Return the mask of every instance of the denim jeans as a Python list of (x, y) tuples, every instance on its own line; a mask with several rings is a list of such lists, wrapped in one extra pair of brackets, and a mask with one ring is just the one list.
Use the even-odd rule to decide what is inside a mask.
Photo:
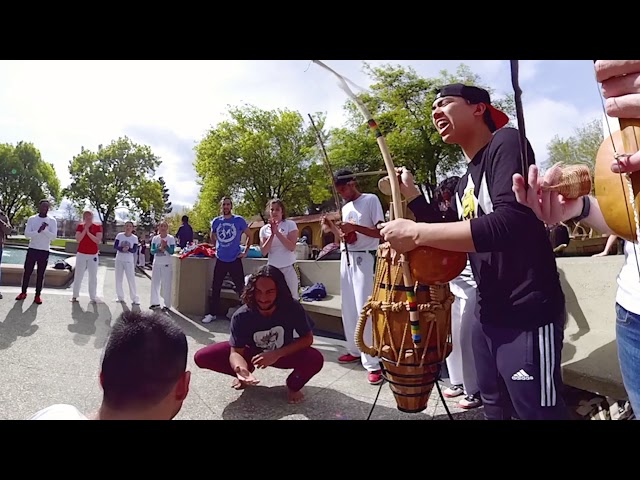
[(635, 415), (636, 419), (640, 419), (640, 314), (633, 313), (628, 311), (616, 303), (616, 334), (619, 360), (621, 372), (625, 388), (629, 397), (630, 403)]

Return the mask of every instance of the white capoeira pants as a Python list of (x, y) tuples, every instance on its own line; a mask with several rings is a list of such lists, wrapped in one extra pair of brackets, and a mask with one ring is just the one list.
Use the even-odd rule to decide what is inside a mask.
[(472, 327), (476, 313), (477, 289), (467, 284), (460, 285), (461, 281), (450, 283), (451, 291), (455, 297), (451, 310), (452, 346), (452, 351), (446, 360), (447, 369), (451, 385), (462, 385), (466, 395), (473, 395), (479, 392), (478, 382), (472, 345)]
[(277, 267), (283, 274), (292, 296), (295, 300), (299, 300), (299, 292), (298, 294), (299, 286), (299, 280), (294, 266), (292, 265), (285, 267)]
[(97, 275), (99, 263), (99, 254), (92, 254), (76, 253), (76, 264), (74, 272), (73, 297), (77, 299), (80, 294), (80, 290), (85, 271), (88, 271), (88, 288), (90, 300), (97, 300)]
[(135, 277), (135, 264), (132, 258), (132, 262), (126, 262), (119, 260), (115, 261), (116, 292), (118, 301), (124, 301), (123, 276), (126, 275), (130, 296), (132, 303), (139, 304), (140, 302), (137, 293)]
[[(374, 286), (374, 255), (367, 252), (349, 252), (350, 267), (347, 263), (346, 253), (342, 251), (341, 260), (341, 286), (342, 308), (342, 318), (348, 353), (356, 357), (360, 356), (363, 367), (370, 372), (380, 370), (379, 360), (376, 358), (359, 351), (356, 345), (354, 335), (361, 312), (368, 299), (372, 295)], [(363, 334), (364, 341), (368, 346), (373, 346), (372, 322), (369, 317), (365, 326)]]
[(160, 298), (161, 294), (164, 301), (164, 307), (171, 308), (172, 304), (171, 300), (172, 294), (172, 285), (173, 269), (170, 256), (167, 261), (156, 256), (154, 259), (152, 270), (151, 299), (151, 305), (161, 305)]

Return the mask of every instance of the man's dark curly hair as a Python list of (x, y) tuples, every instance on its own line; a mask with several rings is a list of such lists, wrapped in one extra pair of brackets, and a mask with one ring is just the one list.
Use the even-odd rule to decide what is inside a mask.
[(294, 302), (291, 292), (281, 271), (277, 268), (271, 265), (265, 265), (249, 277), (249, 280), (242, 293), (241, 298), (242, 302), (251, 310), (255, 310), (257, 306), (255, 299), (255, 294), (256, 284), (259, 278), (266, 277), (270, 278), (275, 282), (277, 294), (276, 299), (276, 305), (280, 307)]

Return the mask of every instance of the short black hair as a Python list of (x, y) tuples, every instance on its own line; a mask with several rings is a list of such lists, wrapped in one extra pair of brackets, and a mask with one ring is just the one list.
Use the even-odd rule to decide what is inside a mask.
[(450, 192), (450, 193), (454, 193), (460, 180), (460, 177), (455, 175), (447, 178), (440, 183), (437, 188), (436, 191), (441, 193), (446, 190)]
[(180, 327), (170, 318), (158, 312), (140, 312), (128, 311), (120, 314), (112, 329), (105, 350), (101, 366), (105, 406), (115, 410), (136, 410), (156, 405), (168, 394), (186, 370), (188, 350), (186, 337)]
[(263, 266), (251, 275), (242, 293), (241, 298), (243, 302), (251, 310), (255, 310), (257, 306), (255, 298), (255, 290), (258, 279), (264, 277), (269, 277), (276, 283), (276, 306), (281, 307), (287, 304), (291, 304), (294, 300), (283, 273), (278, 268), (268, 264)]
[(188, 223), (189, 217), (187, 215), (183, 215), (181, 220), (184, 222), (187, 221)]
[[(337, 186), (341, 185), (345, 185), (351, 181), (356, 181), (356, 177), (352, 175), (354, 174), (352, 170), (344, 168), (337, 170), (334, 174), (334, 184)], [(338, 178), (343, 177), (345, 178)]]
[(443, 193), (447, 190), (452, 198), (455, 193), (458, 184), (460, 180), (460, 177), (455, 175), (445, 179), (436, 187), (435, 192), (435, 196), (438, 202), (443, 202), (444, 200)]

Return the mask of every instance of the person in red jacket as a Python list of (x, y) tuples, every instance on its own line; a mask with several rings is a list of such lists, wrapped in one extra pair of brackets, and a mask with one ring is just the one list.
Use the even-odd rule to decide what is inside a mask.
[(73, 295), (71, 302), (77, 302), (80, 294), (80, 288), (85, 272), (88, 271), (89, 277), (89, 295), (91, 303), (97, 303), (97, 274), (99, 263), (99, 244), (102, 240), (102, 229), (101, 225), (93, 223), (93, 214), (90, 210), (83, 211), (83, 222), (78, 225), (76, 231), (76, 240), (78, 243), (78, 248), (76, 258), (76, 264), (74, 276)]

